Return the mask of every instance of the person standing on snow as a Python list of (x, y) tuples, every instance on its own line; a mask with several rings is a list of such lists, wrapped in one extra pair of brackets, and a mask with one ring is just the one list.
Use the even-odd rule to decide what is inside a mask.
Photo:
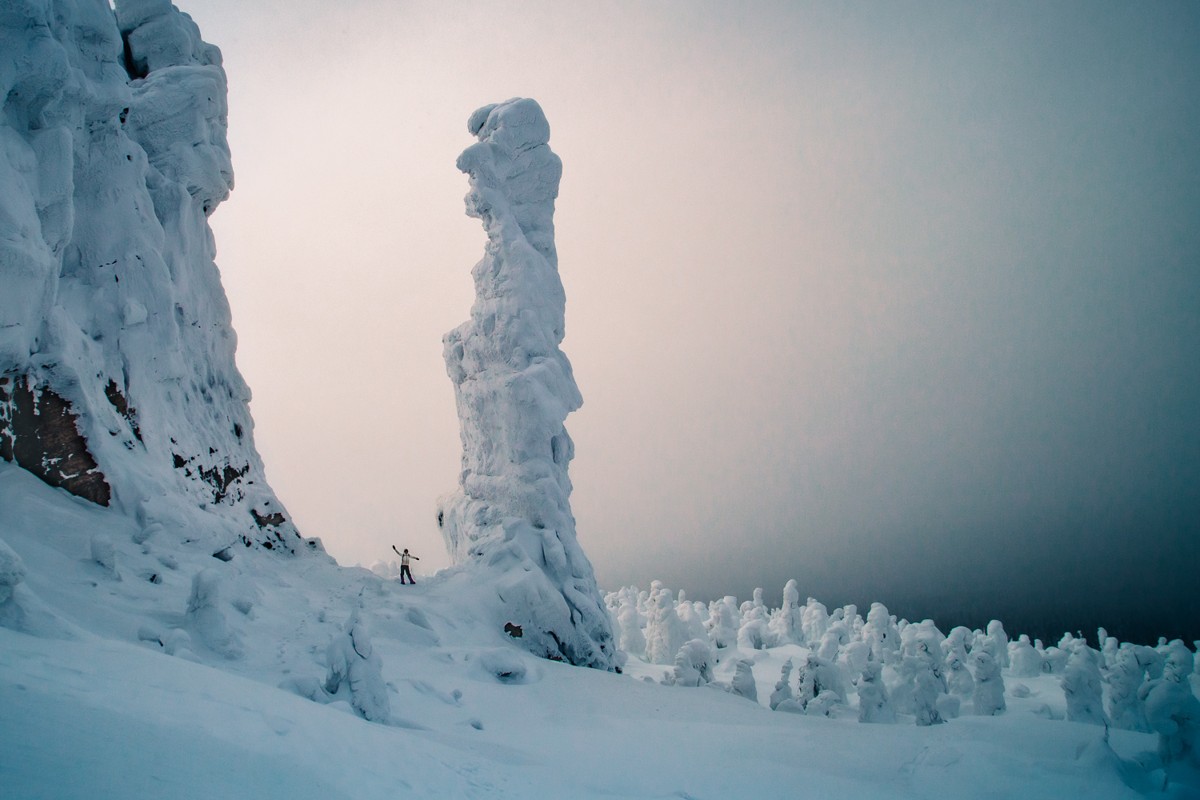
[(401, 565), (400, 580), (403, 585), (405, 582), (405, 575), (410, 583), (415, 584), (410, 568), (410, 559), (420, 560), (419, 557), (410, 554), (406, 547), (401, 554), (393, 544), (393, 551), (400, 555), (401, 559)]

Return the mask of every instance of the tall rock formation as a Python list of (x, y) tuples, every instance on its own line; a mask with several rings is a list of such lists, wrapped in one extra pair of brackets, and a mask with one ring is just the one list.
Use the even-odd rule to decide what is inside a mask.
[(532, 653), (608, 670), (614, 666), (613, 636), (591, 566), (578, 542), (569, 502), (571, 485), (567, 472), (574, 446), (562, 423), (582, 402), (569, 362), (559, 347), (564, 336), (565, 294), (558, 274), (552, 218), (562, 164), (548, 146), (549, 125), (538, 103), (525, 98), (479, 108), (468, 120), (468, 130), (480, 140), (460, 155), (457, 166), (469, 176), (466, 213), (481, 220), (488, 236), (485, 255), (472, 271), (477, 297), (469, 321), (444, 336), (444, 355), (455, 389), (463, 446), (460, 488), (438, 512), (449, 551), (457, 563), (475, 563), (496, 591), (495, 621), (517, 632)]
[(147, 528), (218, 546), (235, 542), (292, 551), (304, 545), (267, 483), (253, 442), (248, 389), (233, 363), (236, 340), (215, 260), (215, 244), (206, 219), (232, 189), (233, 177), (226, 137), (226, 82), (219, 49), (202, 41), (195, 23), (166, 0), (118, 0), (115, 11), (106, 0), (5, 0), (0, 9), (0, 308), (0, 456), (81, 497), (132, 514)]

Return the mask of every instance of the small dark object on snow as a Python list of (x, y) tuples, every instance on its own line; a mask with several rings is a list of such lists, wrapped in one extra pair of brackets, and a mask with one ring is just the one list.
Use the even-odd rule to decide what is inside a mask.
[(213, 557), (225, 562), (229, 562), (233, 559), (233, 555), (228, 546), (217, 551), (212, 554)]
[(509, 634), (513, 638), (522, 638), (523, 634), (523, 630), (521, 626), (509, 622), (504, 625), (504, 631)]

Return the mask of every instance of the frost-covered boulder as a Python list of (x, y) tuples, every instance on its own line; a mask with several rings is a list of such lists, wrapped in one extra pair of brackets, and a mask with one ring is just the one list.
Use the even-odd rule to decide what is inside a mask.
[(230, 192), (233, 178), (226, 136), (226, 81), (218, 48), (204, 42), (194, 22), (166, 0), (121, 0), (111, 3), (18, 0), (4, 3), (0, 29), (0, 223), (0, 455), (56, 486), (101, 505), (119, 507), (148, 529), (163, 507), (190, 518), (170, 528), (214, 543), (238, 540), (277, 550), (297, 550), (302, 543), (267, 483), (253, 440), (247, 388), (234, 363), (235, 340), (207, 217)]
[(568, 360), (560, 348), (564, 335), (565, 296), (559, 275), (552, 217), (562, 164), (548, 146), (550, 128), (540, 106), (531, 99), (517, 99), (477, 109), (468, 120), (468, 131), (480, 140), (460, 154), (457, 167), (469, 176), (466, 213), (481, 220), (489, 239), (482, 259), (472, 270), (476, 294), (470, 320), (444, 336), (444, 359), (454, 387), (463, 447), (459, 490), (443, 503), (440, 517), (447, 546), (455, 562), (475, 564), (496, 582), (495, 622), (509, 621), (524, 628), (523, 644), (538, 654), (605, 669), (614, 667), (614, 638), (591, 565), (578, 541), (569, 502), (571, 486), (567, 470), (575, 448), (563, 425), (567, 415), (583, 403)]
[(328, 672), (323, 687), (330, 700), (345, 698), (356, 711), (368, 721), (385, 722), (390, 718), (390, 702), (386, 685), (382, 677), (382, 661), (371, 642), (367, 627), (356, 609), (348, 621), (343, 632), (332, 639), (327, 649)]

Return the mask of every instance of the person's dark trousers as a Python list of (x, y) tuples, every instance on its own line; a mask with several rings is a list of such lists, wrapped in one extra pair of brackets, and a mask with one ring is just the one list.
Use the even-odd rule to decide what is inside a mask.
[(400, 578), (402, 584), (406, 583), (405, 582), (405, 578), (407, 575), (408, 581), (415, 585), (415, 581), (412, 576), (409, 565), (402, 565), (401, 569)]

